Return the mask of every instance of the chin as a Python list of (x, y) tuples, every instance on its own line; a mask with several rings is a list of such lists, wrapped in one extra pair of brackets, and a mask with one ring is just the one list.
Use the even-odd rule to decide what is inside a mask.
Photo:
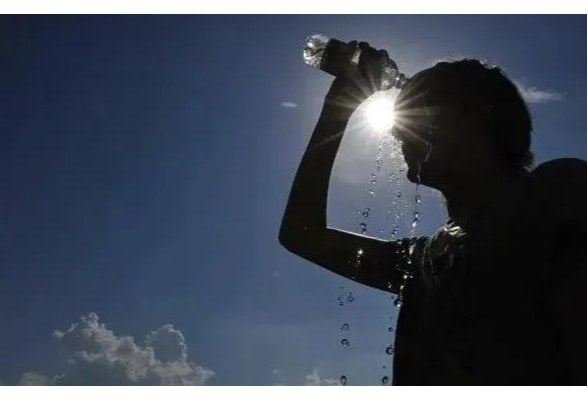
[(419, 180), (418, 168), (413, 167), (409, 166), (406, 174), (408, 181), (410, 181), (412, 183), (419, 183), (420, 178)]
[(435, 179), (427, 173), (427, 169), (421, 167), (420, 169), (418, 165), (409, 165), (407, 169), (407, 174), (406, 172), (407, 180), (411, 183), (429, 187), (436, 188), (435, 181)]

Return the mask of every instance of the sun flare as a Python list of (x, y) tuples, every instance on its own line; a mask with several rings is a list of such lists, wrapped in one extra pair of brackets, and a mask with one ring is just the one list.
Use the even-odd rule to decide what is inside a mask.
[(394, 102), (384, 93), (378, 93), (368, 100), (368, 102), (365, 107), (365, 115), (367, 122), (371, 127), (371, 128), (380, 133), (383, 133), (389, 130), (393, 126), (395, 118), (394, 111)]

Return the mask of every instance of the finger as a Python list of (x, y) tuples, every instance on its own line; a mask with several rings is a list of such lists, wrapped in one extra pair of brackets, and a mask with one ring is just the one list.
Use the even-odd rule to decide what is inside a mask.
[(367, 78), (370, 74), (371, 65), (373, 64), (373, 54), (374, 50), (367, 42), (361, 42), (357, 45), (360, 51), (360, 57), (358, 65), (358, 69), (364, 78)]
[(361, 74), (363, 78), (368, 86), (367, 90), (372, 93), (380, 89), (379, 85), (381, 74), (382, 63), (379, 52), (372, 47), (366, 44), (366, 46), (363, 46), (359, 68)]
[[(398, 68), (396, 63), (389, 56), (388, 52), (385, 50), (380, 50), (379, 49), (378, 54), (380, 58), (382, 67), (382, 72), (384, 72), (384, 68), (389, 69), (391, 69), (397, 72), (398, 72)], [(387, 71), (389, 73), (393, 71)]]
[(384, 61), (389, 59), (389, 55), (387, 51), (385, 50), (378, 50), (378, 55), (381, 61)]

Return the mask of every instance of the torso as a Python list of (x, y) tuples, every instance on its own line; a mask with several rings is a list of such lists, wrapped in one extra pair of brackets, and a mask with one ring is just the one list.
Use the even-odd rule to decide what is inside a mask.
[(541, 223), (526, 201), (518, 201), (511, 207), (502, 208), (496, 215), (489, 215), (465, 235), (453, 237), (442, 229), (433, 238), (420, 238), (416, 244), (413, 276), (406, 286), (399, 315), (395, 349), (394, 385), (415, 385), (538, 384), (548, 384), (550, 379), (557, 375), (552, 370), (557, 368), (550, 329), (549, 316), (542, 312), (544, 272), (548, 267), (546, 235), (541, 235)]

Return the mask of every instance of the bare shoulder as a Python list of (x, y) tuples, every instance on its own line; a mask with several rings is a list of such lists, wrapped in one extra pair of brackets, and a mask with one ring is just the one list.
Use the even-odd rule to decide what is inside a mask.
[(558, 188), (567, 186), (569, 190), (576, 189), (568, 185), (586, 185), (587, 162), (583, 160), (575, 158), (559, 158), (543, 163), (536, 167), (530, 174), (531, 180), (541, 188)]
[(537, 206), (543, 218), (549, 218), (556, 223), (561, 223), (565, 221), (576, 221), (586, 223), (586, 204), (587, 164), (584, 160), (573, 158), (561, 158), (546, 162), (536, 167), (529, 175), (534, 199), (533, 203)]

